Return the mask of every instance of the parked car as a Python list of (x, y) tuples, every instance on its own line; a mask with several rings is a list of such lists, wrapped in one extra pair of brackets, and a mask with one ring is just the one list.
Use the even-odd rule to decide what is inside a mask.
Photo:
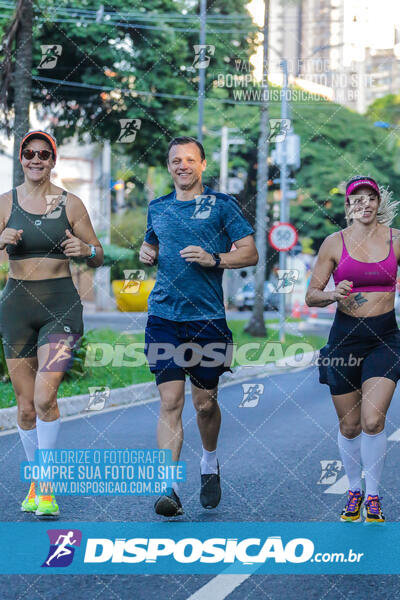
[[(248, 309), (252, 309), (254, 305), (255, 290), (253, 282), (248, 282), (237, 291), (233, 301), (235, 306), (241, 311)], [(274, 285), (268, 281), (264, 281), (264, 310), (278, 310), (279, 306), (279, 294), (275, 290)]]

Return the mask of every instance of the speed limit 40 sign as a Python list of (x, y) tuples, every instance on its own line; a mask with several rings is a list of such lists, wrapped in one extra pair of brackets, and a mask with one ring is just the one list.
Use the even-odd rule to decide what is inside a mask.
[(278, 251), (288, 251), (296, 245), (298, 238), (298, 234), (296, 229), (292, 224), (283, 222), (284, 223), (279, 223), (273, 226), (269, 232), (268, 236), (270, 245)]

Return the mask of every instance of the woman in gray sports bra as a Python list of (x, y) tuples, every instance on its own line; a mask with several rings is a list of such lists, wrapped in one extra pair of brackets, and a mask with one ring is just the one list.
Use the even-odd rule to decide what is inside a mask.
[[(56, 143), (53, 137), (44, 131), (36, 130), (26, 134), (21, 141), (19, 156), (24, 175), (24, 183), (0, 197), (0, 249), (6, 248), (9, 258), (9, 277), (0, 299), (0, 327), (7, 364), (18, 405), (18, 429), (28, 461), (34, 461), (36, 449), (55, 449), (60, 422), (57, 400), (57, 392), (65, 371), (69, 368), (72, 352), (83, 333), (82, 304), (71, 277), (69, 263), (71, 257), (86, 257), (88, 266), (95, 268), (103, 264), (103, 251), (82, 201), (73, 194), (68, 194), (49, 180), (57, 155)], [(32, 482), (28, 494), (22, 503), (21, 510), (33, 513), (40, 517), (54, 517), (60, 513), (51, 486)]]

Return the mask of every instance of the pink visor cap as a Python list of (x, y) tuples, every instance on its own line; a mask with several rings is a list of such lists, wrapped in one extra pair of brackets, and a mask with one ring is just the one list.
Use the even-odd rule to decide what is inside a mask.
[(380, 193), (378, 184), (371, 178), (364, 178), (356, 180), (350, 183), (346, 190), (346, 202), (348, 202), (348, 199), (351, 194), (358, 188), (362, 186), (367, 186), (376, 191), (379, 197), (380, 197)]

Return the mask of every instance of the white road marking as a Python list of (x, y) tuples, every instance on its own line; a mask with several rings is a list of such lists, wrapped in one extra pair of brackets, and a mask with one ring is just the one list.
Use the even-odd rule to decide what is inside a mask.
[(214, 600), (224, 600), (228, 596), (247, 579), (252, 575), (249, 573), (247, 574), (219, 574), (198, 590), (186, 599), (189, 600), (208, 600), (211, 598)]
[(400, 441), (400, 429), (398, 429), (392, 433), (388, 438), (388, 441)]
[(343, 494), (347, 491), (349, 487), (349, 483), (347, 475), (344, 475), (333, 484), (328, 487), (324, 492), (325, 493), (336, 494)]

